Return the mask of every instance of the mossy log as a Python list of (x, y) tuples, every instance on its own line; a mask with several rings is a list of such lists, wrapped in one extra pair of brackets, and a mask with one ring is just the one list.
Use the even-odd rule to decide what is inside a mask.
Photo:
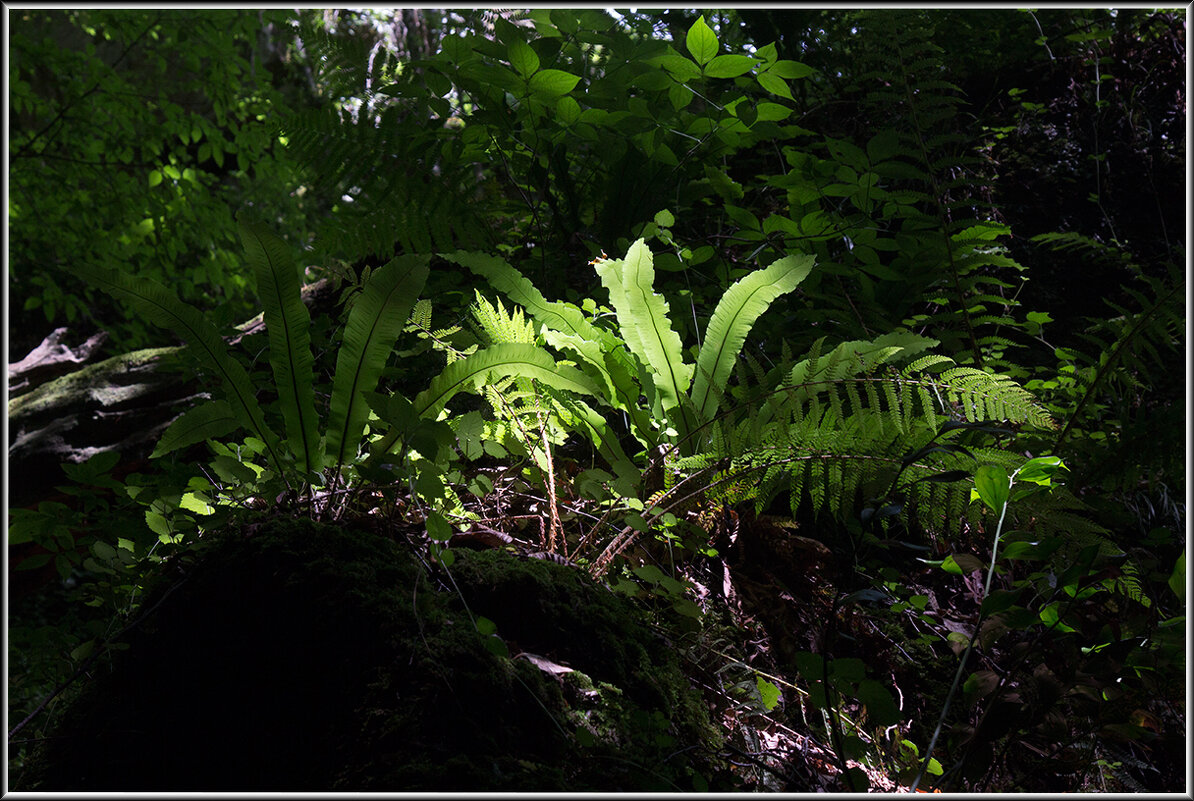
[[(203, 548), (184, 580), (144, 602), (151, 614), (130, 633), (128, 650), (114, 653), (114, 669), (95, 678), (60, 718), (22, 776), (11, 777), (15, 789), (53, 791), (673, 791), (694, 789), (720, 742), (702, 701), (689, 687), (668, 644), (643, 624), (640, 610), (572, 568), (497, 552), (460, 554), (451, 574), (434, 581), (403, 547), (375, 534), (276, 517), (244, 531), (228, 531)], [(497, 623), (496, 634), (482, 635), (473, 624), (481, 615)], [(508, 657), (485, 645), (492, 637), (502, 638)]]

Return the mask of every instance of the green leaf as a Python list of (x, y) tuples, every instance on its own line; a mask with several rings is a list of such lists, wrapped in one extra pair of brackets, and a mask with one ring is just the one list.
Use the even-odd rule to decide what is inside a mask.
[(570, 96), (564, 96), (557, 102), (557, 115), (559, 120), (563, 125), (568, 126), (572, 125), (580, 117), (581, 111), (580, 107), (577, 101)]
[(523, 306), (535, 319), (557, 330), (584, 337), (597, 337), (597, 330), (585, 317), (579, 308), (562, 303), (548, 301), (530, 281), (516, 269), (500, 258), (477, 252), (456, 251), (450, 254), (444, 254), (444, 258), (464, 266), (486, 279), (491, 286), (507, 295), (510, 299)]
[(669, 53), (649, 60), (649, 63), (661, 66), (677, 81), (681, 83), (700, 78), (702, 73), (700, 67), (691, 60), (673, 51)]
[(170, 329), (187, 342), (199, 363), (220, 378), (230, 407), (240, 423), (266, 444), (277, 472), (281, 472), (281, 461), (276, 450), (278, 438), (266, 424), (251, 381), (243, 366), (228, 353), (227, 346), (215, 328), (199, 310), (179, 300), (175, 294), (152, 279), (134, 276), (92, 264), (74, 265), (74, 271), (118, 300), (127, 302), (153, 323)]
[(525, 78), (530, 78), (539, 69), (540, 61), (534, 50), (524, 41), (516, 39), (508, 45), (507, 51), (509, 63)]
[(1186, 573), (1185, 548), (1176, 561), (1174, 567), (1173, 571), (1167, 582), (1170, 588), (1178, 598), (1180, 602), (1184, 604), (1186, 597)]
[(793, 113), (793, 109), (784, 105), (772, 102), (761, 102), (757, 108), (757, 119), (760, 121), (774, 121), (785, 120)]
[(556, 25), (563, 34), (573, 34), (577, 32), (579, 25), (578, 18), (575, 12), (562, 9), (554, 9), (550, 11), (549, 17), (550, 21)]
[(782, 257), (766, 268), (743, 277), (726, 291), (719, 302), (709, 323), (697, 362), (692, 397), (699, 421), (709, 421), (715, 416), (727, 381), (751, 328), (775, 299), (792, 291), (809, 273), (816, 262), (811, 254)]
[(75, 661), (80, 661), (85, 659), (91, 655), (94, 651), (97, 643), (96, 639), (89, 639), (73, 649), (70, 653), (70, 658)]
[(508, 647), (504, 641), (497, 637), (493, 636), (484, 638), (483, 643), (486, 649), (494, 655), (501, 658), (509, 658), (509, 651)]
[(328, 457), (338, 466), (354, 459), (368, 414), (364, 393), (373, 391), (396, 340), (402, 331), (425, 283), (429, 272), (427, 256), (401, 255), (373, 272), (365, 284), (348, 317), (343, 342), (339, 350), (331, 397), (326, 444)]
[(762, 72), (757, 75), (757, 80), (762, 88), (772, 94), (789, 99), (794, 99), (786, 82), (778, 76), (770, 72)]
[(1004, 506), (1008, 501), (1010, 493), (1010, 480), (1005, 469), (999, 465), (985, 465), (978, 468), (975, 474), (975, 490), (982, 501), (997, 514), (1001, 514)]
[(213, 514), (215, 510), (200, 493), (188, 492), (182, 495), (179, 505), (180, 508), (205, 516)]
[[(653, 374), (656, 389), (664, 411), (669, 414), (681, 405), (692, 377), (693, 365), (684, 362), (680, 338), (671, 327), (666, 299), (653, 291), (654, 281), (653, 257), (644, 240), (640, 238), (630, 247), (625, 258), (620, 260), (606, 260), (597, 266), (597, 271), (610, 295), (624, 339), (631, 350)], [(683, 437), (690, 427), (682, 423), (676, 427)]]
[(533, 93), (557, 96), (566, 94), (572, 90), (580, 80), (580, 77), (557, 69), (544, 69), (534, 74), (529, 80), (529, 87)]
[(858, 683), (857, 698), (866, 706), (869, 724), (876, 728), (891, 726), (901, 722), (902, 716), (888, 689), (875, 679), (863, 679)]
[(873, 165), (885, 161), (900, 152), (899, 134), (893, 129), (883, 129), (868, 141), (866, 148), (868, 159)]
[(529, 314), (545, 326), (544, 337), (551, 346), (571, 351), (582, 360), (589, 376), (601, 384), (603, 391), (598, 397), (633, 417), (635, 435), (641, 439), (649, 438), (650, 427), (647, 413), (636, 403), (641, 391), (634, 366), (623, 344), (613, 332), (594, 326), (577, 307), (570, 304), (547, 301), (528, 279), (502, 259), (477, 252), (458, 251), (443, 257), (467, 267), (487, 280), (489, 284), (526, 309)]
[(622, 447), (616, 431), (611, 428), (605, 417), (580, 400), (568, 404), (568, 410), (577, 417), (577, 423), (586, 427), (589, 438), (597, 448), (599, 453), (617, 475), (620, 483), (628, 483), (630, 487), (636, 486), (641, 479), (641, 472), (625, 452)]
[(437, 542), (445, 542), (450, 539), (453, 534), (453, 529), (451, 525), (442, 514), (433, 510), (428, 513), (425, 522), (425, 527), (431, 540)]
[(695, 96), (692, 91), (686, 85), (675, 83), (668, 88), (668, 97), (673, 109), (678, 110), (682, 109), (689, 105)]
[(783, 79), (798, 79), (806, 77), (815, 71), (813, 68), (799, 62), (791, 60), (778, 60), (771, 64), (767, 70), (771, 74)]
[(732, 54), (725, 54), (714, 57), (704, 68), (705, 76), (712, 78), (733, 78), (744, 74), (754, 68), (758, 60), (748, 56)]
[(942, 568), (947, 572), (957, 575), (965, 575), (984, 568), (984, 564), (976, 557), (969, 554), (951, 554), (945, 558), (942, 564)]
[(705, 21), (703, 14), (689, 29), (686, 36), (686, 48), (698, 65), (704, 65), (711, 61), (717, 54), (719, 45), (715, 34)]
[(770, 712), (778, 705), (780, 694), (779, 688), (774, 684), (760, 676), (756, 676), (756, 687), (759, 693), (762, 704), (765, 710)]
[(1002, 559), (1009, 560), (1024, 559), (1029, 560), (1042, 558), (1038, 544), (1034, 542), (1022, 541), (1015, 541), (1006, 545), (1001, 555)]
[(822, 681), (824, 673), (824, 661), (821, 655), (803, 651), (795, 653), (794, 657), (798, 672), (807, 682)]
[(165, 517), (161, 514), (152, 510), (147, 510), (145, 514), (146, 523), (152, 532), (160, 537), (171, 537), (171, 532), (169, 524)]
[(850, 657), (835, 659), (830, 662), (830, 676), (836, 685), (845, 682), (855, 684), (865, 678), (866, 668), (861, 659)]
[(215, 400), (196, 407), (183, 414), (172, 423), (162, 435), (149, 458), (158, 458), (172, 451), (228, 434), (240, 427), (240, 422), (226, 401)]
[(554, 388), (585, 394), (596, 394), (596, 388), (589, 378), (574, 368), (557, 364), (548, 352), (537, 346), (525, 343), (501, 343), (479, 351), (447, 366), (441, 374), (432, 379), (427, 389), (417, 395), (413, 402), (415, 410), (422, 417), (434, 418), (452, 397), (460, 391), (472, 389), (477, 383), (488, 376), (495, 378), (507, 376), (536, 379)]
[[(862, 340), (842, 342), (827, 354), (821, 354), (818, 359), (803, 359), (792, 368), (785, 381), (785, 386), (793, 387), (797, 390), (789, 395), (791, 399), (802, 401), (816, 394), (825, 384), (840, 381), (848, 377), (864, 373), (868, 369), (896, 358), (906, 358), (939, 344), (937, 340), (927, 338), (905, 331), (896, 331), (878, 337), (871, 341)], [(821, 340), (815, 345), (819, 350)]]
[(1064, 463), (1059, 457), (1053, 456), (1032, 458), (1015, 472), (1015, 480), (1030, 482), (1043, 486), (1050, 486), (1053, 477), (1058, 470), (1066, 469)]
[(240, 220), (239, 229), (249, 262), (255, 273), (269, 339), (270, 360), (290, 448), (298, 460), (298, 468), (304, 476), (321, 469), (322, 455), (319, 450), (318, 420), (315, 409), (313, 363), (309, 334), (310, 320), (309, 311), (302, 301), (299, 277), (290, 249), (285, 242), (261, 225)]
[(674, 225), (675, 221), (674, 215), (668, 210), (664, 209), (657, 213), (654, 217), (654, 221), (656, 225), (662, 228), (668, 228)]

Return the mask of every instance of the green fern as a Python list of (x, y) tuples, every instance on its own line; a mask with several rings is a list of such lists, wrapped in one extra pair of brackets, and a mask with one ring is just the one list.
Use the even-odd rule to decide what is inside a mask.
[(895, 238), (899, 248), (890, 268), (920, 289), (920, 297), (928, 299), (929, 307), (908, 317), (903, 323), (915, 330), (931, 330), (946, 352), (969, 365), (1023, 378), (1025, 374), (1007, 355), (1009, 348), (1023, 347), (1014, 337), (1020, 325), (1010, 315), (1019, 305), (1015, 295), (1023, 269), (1000, 242), (1011, 230), (999, 222), (986, 201), (972, 192), (984, 163), (972, 152), (976, 143), (959, 120), (964, 100), (962, 89), (948, 81), (940, 45), (935, 44), (932, 16), (921, 11), (902, 10), (860, 14), (860, 23), (873, 47), (862, 47), (858, 57), (864, 69), (859, 81), (864, 85), (885, 87), (868, 91), (861, 100), (879, 131), (867, 146), (867, 155), (878, 161), (872, 168), (887, 180), (884, 195), (893, 201), (879, 223), (883, 229), (899, 224)]
[[(232, 357), (218, 332), (199, 310), (179, 300), (173, 292), (154, 281), (101, 267), (83, 264), (77, 266), (76, 272), (91, 283), (141, 312), (151, 322), (169, 329), (186, 341), (199, 363), (220, 379), (227, 401), (227, 407), (208, 406), (204, 412), (196, 412), (166, 431), (166, 445), (177, 447), (199, 441), (195, 438), (205, 431), (216, 430), (228, 433), (228, 413), (235, 419), (235, 427), (244, 427), (265, 444), (274, 468), (279, 474), (285, 475), (279, 438), (267, 424), (248, 374), (240, 362)], [(161, 441), (155, 451), (160, 455), (166, 452)]]
[[(826, 511), (840, 519), (857, 515), (863, 502), (897, 491), (920, 527), (938, 532), (977, 522), (966, 484), (944, 478), (973, 467), (973, 458), (1013, 469), (1017, 455), (995, 448), (975, 448), (961, 443), (972, 429), (1003, 423), (1054, 430), (1056, 422), (1025, 389), (1009, 377), (958, 364), (946, 356), (926, 353), (937, 341), (902, 330), (873, 339), (844, 342), (824, 353), (819, 339), (805, 356), (765, 370), (749, 358), (738, 368), (739, 386), (727, 386), (746, 333), (771, 300), (795, 287), (812, 265), (808, 256), (783, 260), (738, 282), (722, 299), (695, 365), (685, 363), (678, 336), (671, 330), (666, 302), (654, 293), (650, 253), (640, 240), (622, 260), (598, 260), (597, 270), (609, 292), (623, 338), (597, 325), (577, 306), (546, 301), (525, 278), (501, 259), (459, 252), (449, 257), (486, 277), (492, 285), (527, 309), (544, 341), (571, 354), (612, 406), (642, 411), (640, 391), (653, 414), (665, 414), (678, 434), (658, 441), (669, 446), (651, 452), (651, 462), (662, 468), (662, 486), (644, 504), (647, 509), (672, 510), (703, 502), (734, 504), (752, 500), (760, 509), (781, 493), (787, 493), (794, 509), (808, 502), (815, 513)], [(479, 300), (475, 315), (489, 338), (531, 341), (535, 331), (503, 306)], [(594, 564), (598, 570), (638, 535), (629, 530), (609, 544)], [(633, 356), (638, 366), (616, 378), (611, 369), (613, 353)], [(588, 431), (591, 438), (604, 444), (611, 438)], [(522, 386), (513, 400), (530, 398)], [(735, 402), (719, 412), (726, 397)]]
[[(676, 476), (720, 466), (714, 484), (725, 484), (710, 495), (726, 505), (752, 501), (760, 510), (781, 493), (788, 494), (794, 515), (805, 502), (815, 514), (826, 510), (839, 521), (857, 515), (864, 501), (884, 494), (900, 476), (904, 502), (922, 528), (935, 531), (953, 530), (966, 521), (975, 522), (967, 486), (934, 477), (974, 466), (972, 458), (1013, 468), (1016, 455), (1000, 450), (956, 447), (968, 426), (941, 427), (949, 418), (982, 424), (1002, 422), (1054, 429), (1057, 425), (1028, 392), (1008, 378), (957, 365), (944, 356), (921, 356), (903, 368), (878, 373), (875, 367), (884, 360), (915, 355), (931, 343), (913, 335), (899, 332), (874, 341), (844, 343), (822, 356), (820, 340), (762, 400), (719, 423), (704, 454), (674, 460), (671, 466)], [(914, 458), (915, 446), (932, 438), (938, 444)], [(874, 364), (867, 366), (858, 353), (871, 354)]]
[(386, 360), (405, 324), (428, 275), (428, 258), (402, 255), (373, 272), (365, 285), (346, 322), (343, 344), (338, 352), (327, 425), (326, 452), (333, 464), (340, 466), (355, 461), (362, 431), (369, 416), (366, 394), (374, 391)]
[(522, 308), (514, 307), (508, 313), (499, 298), (494, 305), (489, 302), (480, 292), (476, 290), (476, 301), (472, 309), (474, 317), (480, 329), (480, 333), (491, 343), (512, 342), (535, 343), (537, 339), (533, 323), (527, 321)]
[(291, 451), (298, 457), (298, 469), (304, 476), (322, 469), (322, 455), (318, 433), (319, 423), (314, 404), (313, 356), (310, 345), (310, 315), (301, 298), (300, 280), (289, 246), (263, 226), (241, 220), (238, 225), (250, 265), (254, 270), (270, 345), (270, 359)]
[(414, 117), (402, 115), (396, 107), (388, 107), (375, 120), (325, 108), (303, 112), (286, 121), (279, 133), (287, 138), (289, 150), (309, 169), (314, 192), (336, 201), (334, 213), (327, 216), (315, 236), (322, 253), (355, 262), (368, 257), (389, 258), (397, 252), (424, 253), (493, 244), (488, 222), (479, 216), (475, 200), (476, 182), (473, 165), (453, 155), (458, 151), (438, 130), (419, 128)]

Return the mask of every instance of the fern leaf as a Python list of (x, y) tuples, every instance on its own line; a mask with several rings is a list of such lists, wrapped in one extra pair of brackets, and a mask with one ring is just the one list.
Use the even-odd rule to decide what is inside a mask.
[(763, 270), (749, 274), (730, 287), (721, 298), (707, 327), (705, 338), (698, 357), (692, 391), (692, 398), (699, 422), (709, 421), (715, 415), (720, 397), (749, 331), (776, 298), (793, 290), (810, 273), (815, 261), (812, 255), (782, 257)]
[(373, 391), (386, 361), (409, 316), (429, 273), (427, 257), (404, 255), (394, 259), (371, 274), (349, 316), (345, 327), (344, 338), (338, 356), (330, 403), (326, 446), (327, 454), (336, 465), (343, 465), (354, 458), (369, 411), (363, 394)]
[(310, 313), (301, 298), (300, 283), (292, 256), (285, 242), (261, 225), (241, 220), (239, 230), (249, 261), (255, 273), (270, 345), (270, 359), (291, 452), (297, 457), (300, 471), (305, 475), (321, 469), (322, 455), (319, 450), (318, 422), (314, 402), (313, 357), (310, 346)]
[(597, 339), (595, 328), (584, 316), (580, 309), (563, 303), (548, 301), (532, 283), (516, 269), (500, 258), (477, 252), (459, 251), (444, 255), (445, 259), (462, 265), (486, 279), (492, 287), (523, 307), (537, 320), (555, 330), (591, 339)]
[(427, 389), (417, 395), (413, 403), (417, 413), (424, 417), (436, 415), (456, 393), (469, 388), (488, 375), (511, 376), (536, 379), (554, 388), (592, 395), (598, 394), (595, 385), (582, 373), (574, 368), (557, 364), (548, 352), (534, 345), (522, 343), (503, 343), (478, 351), (467, 358), (451, 364), (430, 382)]
[(180, 301), (174, 293), (151, 279), (133, 277), (115, 270), (93, 265), (78, 265), (75, 270), (89, 281), (117, 299), (128, 303), (145, 315), (150, 322), (168, 328), (188, 343), (201, 364), (220, 377), (230, 407), (238, 422), (266, 444), (276, 470), (282, 473), (282, 464), (277, 451), (278, 437), (266, 424), (247, 372), (228, 352), (226, 344), (212, 324), (195, 308)]
[(158, 458), (172, 451), (227, 434), (241, 426), (230, 406), (225, 401), (215, 400), (198, 406), (188, 411), (175, 420), (161, 436), (150, 458)]
[(625, 452), (621, 446), (616, 435), (603, 416), (587, 404), (579, 400), (570, 400), (566, 407), (573, 411), (579, 423), (588, 428), (590, 439), (597, 448), (598, 452), (621, 480), (630, 482), (630, 486), (637, 485), (641, 479), (641, 472)]
[(443, 257), (466, 267), (487, 280), (492, 287), (523, 307), (530, 315), (544, 326), (543, 334), (548, 344), (555, 348), (571, 352), (580, 359), (583, 370), (603, 387), (605, 397), (616, 407), (636, 417), (635, 432), (650, 431), (647, 419), (637, 402), (640, 391), (636, 368), (631, 364), (621, 343), (609, 332), (594, 325), (579, 308), (567, 303), (548, 301), (531, 282), (516, 269), (500, 258), (481, 253), (458, 251)]
[(685, 422), (683, 409), (679, 417), (674, 414), (686, 398), (693, 371), (693, 365), (685, 363), (680, 340), (670, 323), (667, 301), (654, 291), (653, 256), (641, 237), (629, 249), (624, 260), (604, 260), (596, 269), (610, 294), (623, 336), (628, 346), (651, 371), (658, 400), (683, 438), (693, 427)]

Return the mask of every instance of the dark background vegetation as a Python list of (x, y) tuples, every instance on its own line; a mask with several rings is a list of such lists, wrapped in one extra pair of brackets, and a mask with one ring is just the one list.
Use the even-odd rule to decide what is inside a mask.
[[(1011, 377), (1029, 390), (1058, 423), (1057, 430), (1021, 430), (1004, 449), (1025, 456), (1059, 455), (1067, 464), (1065, 504), (1040, 512), (1053, 557), (1010, 564), (1000, 579), (1026, 614), (1003, 622), (1008, 631), (985, 646), (936, 755), (947, 770), (938, 787), (999, 791), (1180, 791), (1185, 774), (1186, 301), (1186, 12), (1137, 9), (770, 10), (557, 11), (9, 10), (8, 362), (17, 362), (60, 325), (76, 345), (100, 329), (110, 332), (103, 356), (178, 342), (77, 276), (75, 265), (94, 264), (163, 283), (225, 330), (261, 311), (235, 222), (246, 211), (290, 244), (308, 278), (331, 277), (347, 298), (368, 272), (400, 254), (476, 250), (506, 259), (551, 299), (605, 298), (589, 261), (647, 237), (682, 341), (690, 343), (730, 283), (788, 253), (814, 254), (817, 270), (758, 322), (745, 352), (766, 367), (810, 349), (904, 330), (932, 337), (956, 363)], [(128, 501), (98, 479), (69, 503), (43, 509), (46, 553), (24, 567), (53, 566), (50, 583), (8, 609), (9, 727), (19, 721), (137, 611), (143, 581), (190, 540), (145, 530), (146, 496)], [(957, 658), (941, 624), (956, 603), (955, 619), (975, 621), (978, 600), (955, 573), (847, 546), (859, 513), (792, 501), (801, 532), (834, 552), (836, 572), (810, 578), (823, 589), (883, 588), (898, 608), (874, 614), (905, 662), (853, 642), (870, 675), (903, 700), (897, 737), (853, 733), (873, 787), (907, 784), (932, 733), (946, 690), (914, 677), (952, 674)], [(668, 46), (687, 56), (686, 36), (701, 14), (716, 33), (721, 54), (763, 55), (796, 66), (687, 79), (658, 60)], [(482, 281), (453, 263), (435, 259), (423, 296), (431, 299), (434, 327), (464, 326)], [(426, 347), (393, 359), (384, 380), (412, 397), (443, 364), (443, 353)], [(989, 525), (904, 533), (945, 553), (990, 557)], [(768, 666), (802, 688), (817, 683), (777, 641), (775, 620), (766, 655), (736, 643), (737, 665)], [(575, 86), (529, 93), (510, 54), (513, 41), (530, 43), (542, 69), (574, 75)], [(1060, 578), (1077, 589), (1060, 627), (1034, 590)], [(14, 776), (68, 691), (9, 745)], [(792, 693), (782, 722), (842, 752), (816, 714), (802, 718)], [(116, 578), (98, 568), (96, 541), (114, 553), (118, 538), (136, 541)], [(321, 366), (335, 334), (335, 317), (314, 321)], [(773, 774), (745, 763), (742, 786), (775, 789)], [(904, 625), (931, 595), (938, 610), (922, 630)], [(975, 225), (993, 232), (978, 244), (957, 237)], [(825, 706), (867, 705), (844, 689)], [(184, 476), (189, 464), (180, 456), (158, 470)], [(712, 630), (719, 613), (705, 604), (701, 624)], [(751, 707), (757, 725), (779, 709)]]

